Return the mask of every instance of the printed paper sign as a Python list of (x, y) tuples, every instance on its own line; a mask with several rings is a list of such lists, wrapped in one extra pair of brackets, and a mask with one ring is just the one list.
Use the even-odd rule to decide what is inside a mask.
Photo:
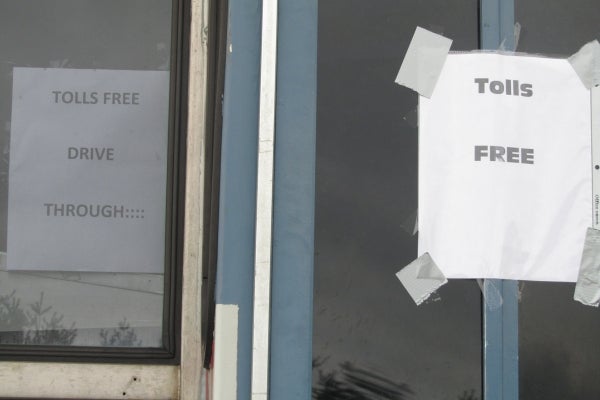
[(567, 60), (527, 56), (480, 54), (449, 54), (431, 100), (420, 96), (419, 153), (419, 254), (429, 252), (447, 278), (490, 278), (576, 282), (586, 231), (592, 221), (590, 93), (583, 85)]
[(80, 271), (160, 273), (164, 270), (165, 226), (169, 93), (169, 73), (165, 71), (139, 71), (13, 68), (13, 95), (10, 146), (8, 223), (7, 232), (7, 268), (13, 270)]

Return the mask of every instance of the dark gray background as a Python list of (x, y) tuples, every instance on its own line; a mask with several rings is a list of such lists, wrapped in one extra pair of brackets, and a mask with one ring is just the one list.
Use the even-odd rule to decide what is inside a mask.
[[(481, 399), (481, 304), (479, 287), (474, 280), (454, 280), (440, 290), (441, 300), (417, 307), (394, 274), (417, 256), (417, 237), (410, 235), (417, 206), (417, 160), (418, 130), (416, 124), (417, 95), (409, 89), (396, 85), (394, 80), (417, 25), (454, 39), (452, 50), (478, 49), (478, 2), (474, 0), (392, 1), (320, 0), (319, 5), (316, 220), (313, 354), (316, 364), (313, 370), (313, 394), (316, 399), (364, 398), (345, 396), (354, 391), (369, 393), (365, 398), (397, 398), (437, 400), (456, 400), (467, 394)], [(384, 397), (365, 390), (365, 385), (372, 390), (388, 389), (397, 397)], [(356, 389), (361, 378), (364, 389)], [(342, 366), (351, 362), (352, 369)]]

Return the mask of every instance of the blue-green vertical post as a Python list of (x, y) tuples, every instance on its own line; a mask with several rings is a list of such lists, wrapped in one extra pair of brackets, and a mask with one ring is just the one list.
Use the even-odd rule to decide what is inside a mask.
[(256, 197), (260, 52), (261, 0), (228, 0), (228, 25), (223, 110), (218, 247), (217, 270), (215, 297), (216, 304), (238, 305), (237, 360), (236, 373), (230, 375), (236, 377), (237, 399), (249, 399), (251, 391), (251, 373), (254, 259)]
[(496, 50), (501, 47), (506, 50), (515, 50), (514, 19), (514, 0), (481, 0), (480, 13), (480, 26), (481, 48), (485, 50)]
[[(496, 302), (485, 302), (484, 311), (484, 396), (485, 400), (517, 400), (519, 396), (518, 375), (518, 282), (507, 280), (492, 280), (483, 287), (490, 291), (498, 291), (502, 298), (502, 303), (499, 307)], [(506, 50), (515, 50), (514, 19), (514, 0), (481, 0), (480, 30), (481, 34), (481, 48), (488, 50), (496, 50), (501, 47)], [(489, 299), (496, 297), (491, 293), (487, 293), (483, 294)]]
[(279, 0), (277, 67), (277, 83), (275, 153), (273, 230), (270, 368), (270, 399), (307, 400), (311, 398), (312, 350), (312, 314), (313, 278), (316, 124), (317, 18), (317, 0)]

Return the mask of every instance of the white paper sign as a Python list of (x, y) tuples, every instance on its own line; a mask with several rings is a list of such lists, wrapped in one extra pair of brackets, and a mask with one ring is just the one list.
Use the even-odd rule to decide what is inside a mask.
[(591, 226), (591, 167), (590, 92), (585, 88), (567, 60), (537, 57), (490, 54), (450, 54), (447, 60), (431, 99), (420, 97), (419, 152), (419, 254), (430, 253), (447, 278), (492, 278), (576, 282), (587, 227)]
[(13, 270), (39, 270), (162, 273), (164, 266), (169, 90), (169, 73), (165, 71), (138, 71), (14, 68), (10, 148), (8, 220), (7, 235), (7, 268)]

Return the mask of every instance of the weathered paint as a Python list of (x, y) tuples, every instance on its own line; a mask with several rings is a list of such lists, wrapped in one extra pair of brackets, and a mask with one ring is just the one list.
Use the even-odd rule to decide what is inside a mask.
[(0, 396), (12, 398), (17, 397), (75, 398), (79, 399), (90, 398), (117, 399), (176, 399), (179, 395), (179, 368), (174, 366), (130, 365), (95, 364), (55, 363), (15, 362), (1, 362), (0, 367)]

